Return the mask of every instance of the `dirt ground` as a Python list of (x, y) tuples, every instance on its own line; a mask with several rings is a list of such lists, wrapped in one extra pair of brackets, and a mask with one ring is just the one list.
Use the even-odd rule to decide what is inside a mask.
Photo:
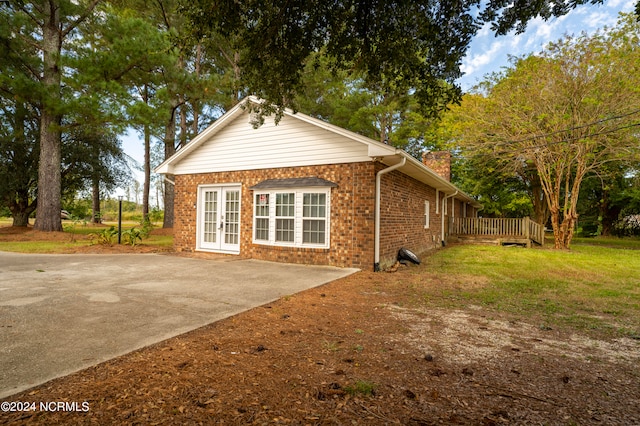
[[(0, 424), (262, 424), (329, 425), (357, 424), (446, 425), (636, 425), (640, 424), (640, 342), (632, 339), (615, 339), (540, 326), (536, 318), (521, 318), (489, 311), (477, 306), (445, 309), (447, 296), (459, 290), (460, 284), (430, 274), (428, 257), (418, 267), (403, 267), (394, 273), (361, 272), (315, 289), (296, 294), (46, 384), (3, 400), (12, 404), (27, 402), (27, 411), (0, 413)], [(427, 296), (438, 303), (424, 303)], [(483, 283), (469, 282), (468, 287)]]
[[(149, 244), (144, 240), (136, 245), (120, 244), (106, 245), (97, 243), (91, 244), (91, 240), (89, 235), (73, 235), (67, 232), (43, 232), (34, 230), (32, 226), (26, 227), (19, 227), (5, 226), (0, 228), (0, 244), (4, 241), (8, 242), (15, 241), (51, 241), (63, 243), (68, 243), (72, 241), (86, 241), (87, 245), (83, 246), (75, 246), (62, 248), (56, 252), (63, 253), (140, 253), (163, 252), (170, 250), (169, 248), (154, 246)], [(154, 235), (171, 235), (172, 229), (155, 228), (150, 233)], [(96, 233), (109, 227), (102, 225), (87, 225), (95, 228)]]

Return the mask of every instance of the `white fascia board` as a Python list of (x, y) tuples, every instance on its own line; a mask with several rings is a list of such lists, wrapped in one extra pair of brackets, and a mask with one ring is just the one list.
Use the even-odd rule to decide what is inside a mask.
[(238, 115), (242, 112), (247, 99), (240, 102), (226, 113), (224, 114), (206, 129), (200, 133), (192, 140), (168, 159), (155, 168), (153, 171), (160, 174), (172, 174), (176, 163), (183, 157), (187, 155), (199, 147), (203, 143), (223, 128)]

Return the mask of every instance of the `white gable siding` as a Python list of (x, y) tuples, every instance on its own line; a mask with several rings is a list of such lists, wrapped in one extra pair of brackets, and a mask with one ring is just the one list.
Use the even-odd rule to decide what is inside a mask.
[(263, 126), (255, 130), (249, 123), (247, 114), (243, 113), (235, 120), (183, 159), (175, 167), (174, 174), (185, 174), (259, 169), (372, 161), (368, 154), (368, 146), (317, 126), (286, 116), (285, 115), (277, 126), (268, 118)]

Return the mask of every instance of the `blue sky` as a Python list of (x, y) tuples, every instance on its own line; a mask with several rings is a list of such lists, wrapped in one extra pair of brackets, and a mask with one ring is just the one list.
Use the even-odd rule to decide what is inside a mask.
[[(612, 26), (616, 23), (619, 12), (633, 12), (635, 0), (605, 0), (602, 5), (585, 5), (578, 7), (565, 16), (548, 20), (536, 19), (530, 21), (525, 32), (518, 35), (512, 33), (505, 36), (495, 37), (488, 26), (482, 28), (472, 42), (469, 50), (462, 64), (462, 70), (465, 74), (458, 82), (465, 92), (484, 78), (484, 76), (495, 71), (499, 71), (508, 64), (508, 55), (519, 56), (540, 52), (550, 42), (556, 41), (566, 35), (576, 35), (582, 32), (592, 33), (606, 26)], [(123, 137), (123, 147), (126, 153), (141, 164), (143, 163), (143, 145), (135, 132), (131, 131), (129, 135)], [(142, 182), (143, 178), (141, 173), (136, 173), (137, 180)]]
[(550, 42), (557, 41), (565, 35), (579, 35), (582, 31), (590, 34), (606, 26), (614, 26), (620, 12), (633, 12), (635, 0), (606, 0), (600, 5), (587, 5), (579, 6), (563, 17), (551, 19), (547, 21), (538, 18), (530, 21), (525, 32), (517, 35), (513, 32), (505, 36), (495, 37), (491, 31), (488, 25), (481, 29), (472, 43), (460, 69), (466, 74), (458, 81), (465, 92), (484, 78), (484, 76), (509, 65), (508, 60), (509, 55), (518, 56), (539, 53)]

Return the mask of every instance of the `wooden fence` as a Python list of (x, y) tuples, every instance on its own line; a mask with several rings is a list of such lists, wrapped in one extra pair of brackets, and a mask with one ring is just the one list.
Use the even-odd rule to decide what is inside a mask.
[(544, 227), (527, 217), (523, 218), (483, 218), (460, 217), (449, 218), (449, 236), (475, 236), (508, 241), (526, 240), (535, 242), (541, 245), (544, 245)]

